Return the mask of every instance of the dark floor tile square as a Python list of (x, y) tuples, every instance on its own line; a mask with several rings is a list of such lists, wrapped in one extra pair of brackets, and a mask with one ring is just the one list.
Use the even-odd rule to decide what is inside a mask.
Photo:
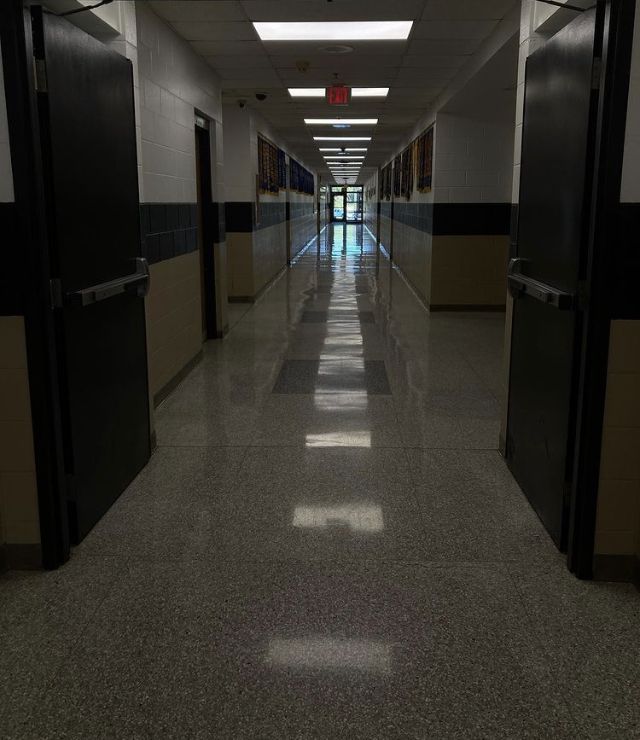
[(365, 382), (367, 393), (371, 395), (390, 395), (391, 391), (384, 362), (379, 360), (364, 360), (364, 366)]
[(273, 389), (273, 393), (281, 393), (314, 394), (317, 383), (320, 361), (316, 360), (288, 360), (284, 362)]
[(358, 314), (359, 320), (361, 324), (371, 324), (375, 323), (373, 311), (359, 311)]

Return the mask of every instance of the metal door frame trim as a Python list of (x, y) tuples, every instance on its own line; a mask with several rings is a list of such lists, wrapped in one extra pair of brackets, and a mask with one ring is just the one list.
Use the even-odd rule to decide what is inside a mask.
[(69, 559), (70, 546), (65, 487), (61, 411), (58, 378), (58, 365), (50, 287), (50, 271), (43, 169), (33, 59), (31, 7), (38, 4), (32, 0), (6, 0), (0, 7), (0, 30), (15, 201), (17, 212), (17, 230), (23, 239), (25, 256), (22, 285), (25, 307), (24, 314), (40, 526), (42, 565), (48, 569), (57, 568)]
[(601, 57), (598, 103), (593, 112), (595, 131), (595, 169), (593, 173), (587, 258), (582, 275), (590, 293), (583, 313), (577, 400), (577, 410), (574, 461), (570, 502), (567, 562), (569, 569), (581, 579), (593, 578), (593, 562), (604, 408), (607, 382), (609, 340), (611, 313), (611, 284), (609, 280), (607, 237), (619, 206), (631, 56), (634, 27), (634, 3), (627, 0), (598, 0), (597, 10), (602, 32), (595, 55)]

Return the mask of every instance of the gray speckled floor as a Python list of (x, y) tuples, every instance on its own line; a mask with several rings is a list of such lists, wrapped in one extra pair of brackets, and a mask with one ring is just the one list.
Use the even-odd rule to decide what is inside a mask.
[(313, 247), (252, 307), (236, 307), (230, 336), (206, 346), (203, 361), (157, 411), (158, 448), (148, 466), (57, 573), (11, 573), (0, 578), (0, 738), (382, 738), (639, 738), (640, 734), (640, 596), (629, 586), (578, 582), (569, 573), (497, 452), (503, 319), (500, 315), (427, 314), (360, 227), (331, 230), (318, 255)]

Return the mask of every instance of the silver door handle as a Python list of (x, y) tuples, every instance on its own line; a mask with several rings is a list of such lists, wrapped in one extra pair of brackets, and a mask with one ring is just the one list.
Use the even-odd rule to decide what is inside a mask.
[(522, 267), (527, 261), (520, 258), (512, 258), (509, 263), (508, 272), (508, 285), (510, 294), (516, 299), (525, 295), (541, 302), (555, 307), (561, 310), (569, 310), (575, 306), (575, 295), (557, 289), (547, 284), (524, 275), (520, 271)]
[(72, 305), (85, 306), (93, 304), (126, 292), (133, 292), (140, 297), (144, 297), (148, 294), (150, 285), (150, 272), (146, 258), (138, 257), (135, 260), (135, 271), (129, 275), (99, 284), (67, 294), (66, 298)]

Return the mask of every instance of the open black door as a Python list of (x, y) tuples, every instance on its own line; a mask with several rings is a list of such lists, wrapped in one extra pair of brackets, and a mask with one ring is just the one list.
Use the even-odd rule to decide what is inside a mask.
[(145, 262), (141, 257), (132, 69), (129, 61), (63, 19), (35, 7), (31, 10), (50, 252), (52, 301), (56, 309), (56, 326), (65, 435), (64, 443), (71, 540), (80, 542), (150, 458), (150, 434), (144, 299), (149, 277)]
[(595, 130), (598, 94), (593, 83), (598, 67), (595, 60), (601, 23), (600, 16), (595, 9), (584, 12), (529, 57), (527, 61), (517, 251), (509, 266), (509, 287), (514, 299), (506, 457), (512, 472), (559, 549), (566, 548), (575, 425), (581, 309), (581, 282), (586, 270), (589, 239), (589, 217), (595, 157)]

